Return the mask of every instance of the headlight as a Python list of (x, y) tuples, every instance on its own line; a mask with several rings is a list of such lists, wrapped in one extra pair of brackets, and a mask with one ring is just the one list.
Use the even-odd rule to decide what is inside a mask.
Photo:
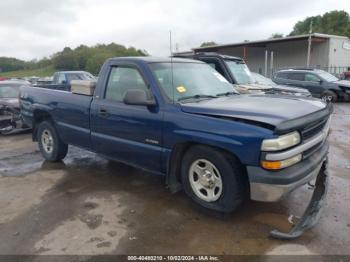
[(273, 139), (269, 139), (263, 140), (262, 146), (261, 149), (263, 151), (277, 151), (292, 147), (293, 146), (298, 144), (301, 142), (301, 138), (299, 132), (296, 131), (294, 132), (286, 135), (280, 136), (277, 138)]
[(279, 170), (293, 165), (300, 162), (302, 159), (302, 153), (291, 158), (285, 160), (279, 161), (261, 161), (261, 166), (266, 169), (271, 170)]

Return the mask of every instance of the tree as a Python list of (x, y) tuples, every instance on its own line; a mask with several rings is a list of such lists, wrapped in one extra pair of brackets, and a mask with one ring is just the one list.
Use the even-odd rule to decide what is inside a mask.
[(213, 41), (208, 41), (210, 42), (203, 42), (200, 46), (200, 47), (204, 47), (215, 46), (217, 45), (217, 43)]
[(15, 71), (25, 69), (41, 69), (50, 67), (59, 70), (82, 70), (89, 71), (94, 74), (98, 74), (101, 66), (107, 58), (127, 56), (145, 56), (149, 54), (144, 50), (140, 50), (133, 47), (126, 48), (128, 47), (114, 43), (108, 44), (100, 44), (90, 47), (85, 45), (81, 45), (74, 49), (66, 47), (61, 51), (54, 54), (49, 58), (44, 58), (40, 60), (33, 59), (32, 61), (24, 61), (13, 58), (0, 57), (0, 72)]
[(13, 71), (25, 69), (26, 65), (26, 62), (15, 58), (1, 57), (0, 58), (0, 71), (3, 72)]
[(340, 35), (350, 37), (350, 18), (349, 14), (345, 11), (339, 11), (335, 10), (335, 11), (328, 12), (322, 15), (315, 16), (311, 17), (308, 17), (302, 21), (296, 23), (293, 30), (290, 34), (291, 36), (296, 35), (304, 34), (308, 34), (310, 30), (310, 25), (312, 20), (313, 28), (313, 32), (329, 34)]
[(106, 59), (107, 59), (114, 56), (110, 54), (112, 53), (107, 52), (105, 53), (97, 53), (90, 57), (87, 61), (86, 65), (85, 70), (95, 75), (97, 75), (99, 72), (101, 67)]
[(282, 38), (283, 36), (283, 34), (279, 33), (274, 33), (270, 36), (269, 40), (270, 39)]

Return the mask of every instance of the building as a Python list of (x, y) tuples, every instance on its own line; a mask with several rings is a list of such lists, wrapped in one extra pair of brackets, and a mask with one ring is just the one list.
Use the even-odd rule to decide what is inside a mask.
[(339, 74), (350, 69), (350, 39), (346, 37), (340, 36), (314, 33), (310, 35), (302, 35), (257, 41), (248, 41), (237, 43), (198, 48), (192, 49), (196, 52), (216, 52), (227, 55), (238, 56), (244, 58), (251, 70), (263, 74), (270, 75), (275, 71), (280, 69), (302, 67), (307, 67), (308, 61), (308, 55), (310, 50), (309, 67), (323, 69), (332, 73)]

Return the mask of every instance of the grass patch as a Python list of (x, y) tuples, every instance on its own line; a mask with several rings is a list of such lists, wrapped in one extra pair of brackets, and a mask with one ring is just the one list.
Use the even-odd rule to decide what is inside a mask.
[(50, 67), (38, 69), (28, 70), (23, 70), (7, 72), (0, 72), (0, 77), (18, 78), (35, 76), (42, 77), (52, 76), (54, 74), (55, 70), (51, 65)]

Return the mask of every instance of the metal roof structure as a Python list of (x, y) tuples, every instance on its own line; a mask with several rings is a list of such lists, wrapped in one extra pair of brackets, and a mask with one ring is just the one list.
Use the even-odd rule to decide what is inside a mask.
[[(265, 47), (267, 44), (274, 43), (286, 42), (302, 40), (306, 40), (308, 39), (310, 35), (308, 34), (304, 34), (306, 35), (301, 35), (284, 37), (278, 38), (261, 40), (253, 41), (247, 41), (228, 44), (225, 44), (209, 46), (203, 47), (193, 48), (193, 50), (197, 52), (204, 51), (214, 51), (220, 48), (239, 47), (239, 46), (256, 47)], [(313, 33), (312, 35), (311, 33), (312, 40), (315, 42), (322, 42), (330, 38), (335, 38), (348, 39), (347, 37), (343, 36), (331, 35), (327, 34)]]

